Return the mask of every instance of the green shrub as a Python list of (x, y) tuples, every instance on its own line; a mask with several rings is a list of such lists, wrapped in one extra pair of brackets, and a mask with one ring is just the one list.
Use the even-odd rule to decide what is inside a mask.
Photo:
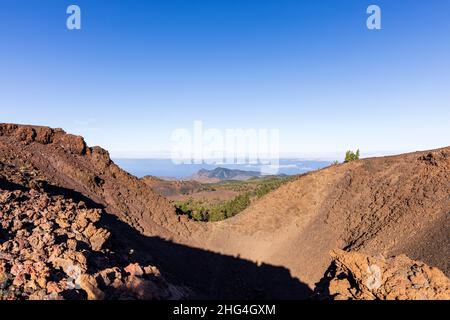
[(260, 185), (258, 187), (255, 192), (256, 197), (259, 198), (263, 197), (265, 195), (281, 186), (286, 180), (287, 179), (276, 178), (265, 181)]
[(257, 184), (256, 188), (252, 191), (247, 191), (249, 188), (248, 183), (236, 182), (228, 182), (223, 184), (231, 187), (231, 189), (237, 189), (243, 192), (232, 199), (221, 203), (215, 204), (199, 201), (195, 201), (191, 198), (184, 201), (178, 201), (174, 203), (177, 214), (186, 215), (191, 219), (198, 221), (220, 221), (232, 217), (246, 209), (251, 204), (252, 198), (259, 198), (274, 190), (290, 179), (287, 178), (275, 177), (269, 177), (269, 178), (256, 182)]
[(356, 153), (350, 150), (346, 152), (345, 158), (345, 162), (349, 162), (357, 160), (359, 160), (360, 156), (360, 153), (359, 148), (356, 152)]

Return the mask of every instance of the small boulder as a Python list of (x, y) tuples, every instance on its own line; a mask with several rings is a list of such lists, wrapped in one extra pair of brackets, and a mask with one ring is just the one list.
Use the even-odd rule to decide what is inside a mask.
[(82, 289), (86, 292), (88, 300), (103, 300), (105, 296), (103, 292), (98, 288), (98, 284), (95, 278), (96, 277), (90, 276), (92, 275), (83, 274), (80, 278), (80, 282), (79, 282), (81, 289)]

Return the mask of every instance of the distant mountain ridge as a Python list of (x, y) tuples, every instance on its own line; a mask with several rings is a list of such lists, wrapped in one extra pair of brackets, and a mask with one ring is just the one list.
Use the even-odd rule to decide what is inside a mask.
[(218, 167), (212, 170), (202, 169), (195, 174), (190, 177), (189, 180), (192, 180), (205, 183), (213, 183), (222, 181), (231, 180), (245, 181), (254, 178), (258, 178), (264, 176), (260, 172), (256, 171), (247, 171), (243, 170), (231, 169), (220, 167)]

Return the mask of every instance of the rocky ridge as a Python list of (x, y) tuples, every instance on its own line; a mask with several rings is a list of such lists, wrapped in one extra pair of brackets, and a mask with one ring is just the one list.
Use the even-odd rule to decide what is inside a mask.
[(0, 161), (19, 167), (24, 167), (40, 172), (44, 180), (53, 185), (77, 191), (99, 204), (104, 205), (107, 212), (115, 215), (144, 234), (149, 235), (156, 235), (169, 239), (176, 238), (180, 241), (186, 241), (194, 230), (200, 229), (198, 225), (191, 224), (188, 220), (181, 226), (179, 222), (181, 218), (176, 216), (174, 208), (167, 199), (154, 193), (144, 182), (121, 169), (111, 160), (108, 152), (100, 147), (88, 147), (82, 137), (69, 134), (60, 129), (36, 126), (9, 124), (0, 124)]
[(450, 300), (450, 279), (445, 276), (443, 272), (436, 268), (430, 267), (422, 262), (411, 260), (405, 255), (387, 258), (382, 256), (373, 257), (355, 252), (346, 252), (342, 250), (334, 250), (331, 254), (333, 260), (323, 279), (319, 283), (315, 290), (316, 297), (320, 298), (340, 300)]

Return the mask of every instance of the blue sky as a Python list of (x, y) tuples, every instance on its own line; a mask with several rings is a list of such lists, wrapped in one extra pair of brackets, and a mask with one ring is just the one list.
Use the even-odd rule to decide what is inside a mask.
[[(363, 153), (409, 151), (450, 145), (450, 2), (441, 0), (424, 1), (402, 0), (391, 1), (337, 0), (306, 1), (194, 0), (130, 0), (126, 1), (44, 0), (38, 1), (2, 0), (0, 6), (0, 122), (8, 122), (47, 125), (83, 135), (89, 144), (103, 146), (116, 155), (149, 154), (169, 149), (171, 132), (178, 128), (192, 128), (193, 120), (202, 120), (206, 128), (257, 128), (280, 129), (280, 148), (283, 153), (319, 154), (359, 147)], [(82, 31), (69, 31), (66, 27), (66, 7), (71, 4), (80, 5), (82, 12)], [(382, 12), (382, 31), (371, 31), (366, 28), (366, 8), (371, 4), (380, 5)]]

